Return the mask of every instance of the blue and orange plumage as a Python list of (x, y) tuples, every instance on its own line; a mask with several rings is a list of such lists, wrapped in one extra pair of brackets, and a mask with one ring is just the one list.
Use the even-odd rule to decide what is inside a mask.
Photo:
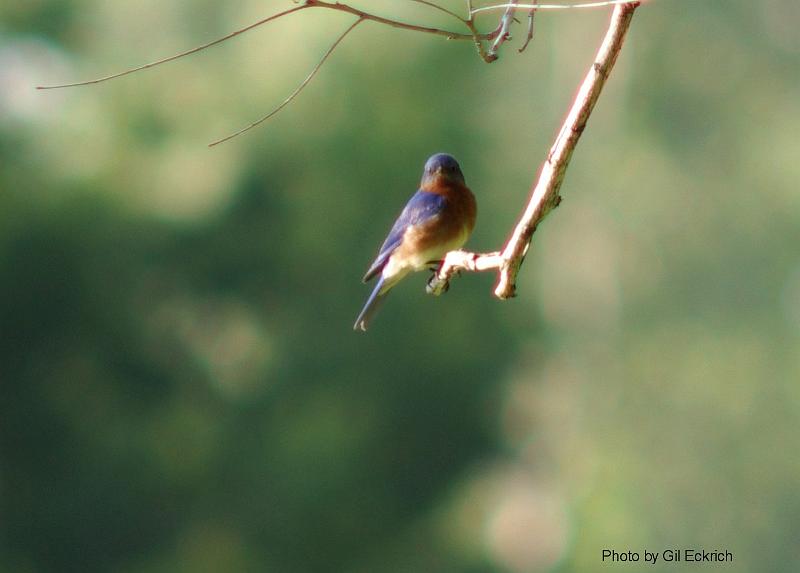
[(411, 198), (396, 221), (380, 249), (376, 258), (363, 278), (365, 283), (380, 273), (379, 280), (354, 324), (354, 329), (365, 331), (388, 291), (409, 273), (426, 269), (440, 262), (448, 251), (460, 248), (470, 236), (475, 224), (477, 208), (474, 196), (466, 184), (459, 165), (451, 155), (441, 153), (432, 156), (426, 162), (420, 188)]

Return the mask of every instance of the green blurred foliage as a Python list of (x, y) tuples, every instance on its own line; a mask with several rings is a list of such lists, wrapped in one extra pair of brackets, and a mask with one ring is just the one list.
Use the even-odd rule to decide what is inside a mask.
[[(288, 2), (34, 0), (0, 4), (0, 572), (464, 572), (596, 572), (602, 549), (633, 550), (701, 547), (733, 551), (732, 571), (797, 571), (800, 522), (798, 423), (800, 419), (800, 40), (795, 0), (650, 0), (637, 13), (625, 48), (566, 177), (563, 206), (540, 228), (521, 274), (518, 299), (502, 303), (491, 298), (492, 276), (462, 276), (440, 300), (425, 296), (422, 274), (399, 286), (366, 336), (349, 329), (369, 290), (358, 282), (398, 210), (414, 191), (426, 156), (445, 150), (457, 155), (479, 200), (479, 222), (470, 246), (485, 251), (500, 247), (527, 196), (527, 190), (605, 29), (609, 10), (541, 13), (534, 44), (521, 56), (510, 45), (491, 67), (480, 62), (471, 45), (365, 24), (345, 42), (306, 91), (280, 115), (254, 132), (210, 151), (204, 144), (259, 117), (294, 88), (349, 20), (341, 14), (308, 11), (184, 60), (104, 85), (38, 93), (32, 86), (97, 76), (179, 51), (286, 7)], [(453, 26), (442, 14), (399, 0), (369, 3), (375, 12), (416, 22)], [(647, 570), (674, 571), (677, 566), (660, 563)]]

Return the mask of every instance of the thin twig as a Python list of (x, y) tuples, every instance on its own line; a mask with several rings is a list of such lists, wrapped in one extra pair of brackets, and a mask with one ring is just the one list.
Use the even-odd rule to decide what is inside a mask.
[(458, 19), (469, 28), (471, 35), (480, 57), (487, 63), (491, 63), (497, 59), (496, 55), (490, 56), (487, 52), (483, 44), (483, 39), (491, 40), (500, 31), (498, 30), (489, 34), (481, 35), (474, 23), (474, 18), (471, 14), (472, 8), (472, 0), (467, 0), (467, 8), (468, 18), (463, 18), (449, 10), (426, 0), (409, 0), (430, 6)]
[(528, 16), (528, 28), (526, 38), (523, 44), (518, 50), (519, 53), (523, 53), (525, 51), (532, 40), (534, 35), (534, 24), (536, 11), (535, 9), (531, 9)]
[(575, 9), (596, 8), (610, 6), (615, 6), (628, 4), (641, 3), (642, 0), (603, 0), (605, 1), (578, 3), (580, 4), (516, 4), (512, 2), (475, 8), (471, 11), (471, 15), (492, 11), (500, 11), (515, 7), (521, 9), (554, 10)]
[(425, 5), (440, 11), (449, 15), (457, 19), (462, 22), (466, 21), (464, 18), (446, 8), (445, 8), (427, 0), (408, 0), (410, 1)]
[[(304, 6), (325, 8), (348, 13), (363, 19), (378, 22), (395, 28), (415, 31), (443, 36), (449, 39), (458, 40), (474, 40), (473, 34), (468, 34), (449, 31), (437, 28), (410, 24), (386, 18), (362, 11), (349, 5), (338, 2), (326, 2), (322, 0), (306, 0)], [(489, 35), (482, 35), (483, 39), (487, 39)]]
[(198, 52), (223, 42), (271, 21), (298, 11), (308, 8), (308, 5), (301, 5), (262, 19), (247, 26), (234, 31), (224, 36), (202, 45), (180, 53), (114, 74), (92, 80), (58, 85), (42, 86), (36, 86), (38, 90), (54, 89), (81, 86), (100, 83), (160, 65)]
[(610, 25), (593, 64), (585, 78), (558, 135), (547, 157), (525, 210), (517, 223), (502, 252), (482, 254), (459, 251), (448, 253), (439, 269), (429, 281), (428, 292), (437, 295), (447, 290), (450, 279), (460, 271), (474, 271), (497, 270), (500, 276), (493, 294), (502, 300), (515, 296), (516, 278), (537, 227), (549, 212), (559, 204), (561, 199), (559, 191), (572, 155), (576, 146), (620, 52), (633, 15), (640, 2), (617, 3), (614, 9)]
[(366, 19), (364, 18), (358, 18), (355, 22), (344, 31), (329, 48), (311, 72), (295, 90), (278, 106), (269, 113), (245, 127), (229, 135), (210, 143), (208, 147), (212, 147), (227, 141), (244, 133), (264, 122), (279, 112), (295, 98), (306, 86), (311, 81), (328, 58), (349, 33), (358, 25)]

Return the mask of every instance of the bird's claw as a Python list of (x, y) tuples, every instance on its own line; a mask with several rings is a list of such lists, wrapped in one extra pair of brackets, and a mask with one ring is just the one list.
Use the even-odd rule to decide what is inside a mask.
[(427, 294), (431, 294), (437, 296), (444, 293), (448, 292), (450, 285), (449, 281), (440, 279), (437, 272), (434, 272), (428, 281), (426, 286), (426, 290)]

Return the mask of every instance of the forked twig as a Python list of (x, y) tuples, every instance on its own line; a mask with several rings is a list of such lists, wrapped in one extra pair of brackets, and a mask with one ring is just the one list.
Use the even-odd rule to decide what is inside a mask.
[(364, 18), (358, 18), (355, 22), (344, 31), (329, 48), (307, 77), (301, 83), (283, 102), (269, 113), (245, 127), (229, 135), (210, 143), (208, 147), (212, 147), (229, 140), (250, 130), (267, 120), (276, 114), (292, 101), (307, 85), (314, 77), (328, 58), (349, 33), (358, 25), (366, 19)]

